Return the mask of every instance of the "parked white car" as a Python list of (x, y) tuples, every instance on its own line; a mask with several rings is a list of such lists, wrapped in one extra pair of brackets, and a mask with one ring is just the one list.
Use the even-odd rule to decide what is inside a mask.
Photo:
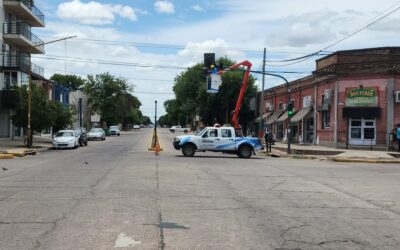
[(76, 135), (74, 130), (59, 130), (55, 135), (53, 139), (52, 145), (54, 149), (65, 148), (78, 148), (79, 146), (79, 137)]
[(89, 131), (88, 136), (88, 140), (103, 140), (107, 139), (105, 137), (105, 133), (103, 129), (101, 128), (93, 128)]
[(120, 131), (118, 126), (110, 126), (109, 129), (109, 134), (112, 135), (116, 135), (120, 136)]

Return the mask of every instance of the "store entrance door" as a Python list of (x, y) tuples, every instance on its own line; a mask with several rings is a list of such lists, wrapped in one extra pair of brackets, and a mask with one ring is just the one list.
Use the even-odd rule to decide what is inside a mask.
[(351, 119), (350, 117), (349, 122), (349, 144), (352, 145), (376, 145), (376, 120), (374, 119)]
[(312, 143), (313, 138), (314, 126), (314, 121), (313, 117), (309, 117), (311, 118), (305, 118), (304, 121), (304, 125), (303, 134), (304, 138), (303, 139), (304, 143)]

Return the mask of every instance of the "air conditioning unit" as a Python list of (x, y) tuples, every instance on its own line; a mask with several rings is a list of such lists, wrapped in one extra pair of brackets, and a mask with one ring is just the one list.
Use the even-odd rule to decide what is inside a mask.
[(332, 89), (326, 89), (325, 91), (324, 89), (324, 94), (326, 99), (331, 99), (333, 95), (333, 93)]
[(283, 110), (285, 111), (287, 108), (287, 104), (283, 104)]
[(303, 108), (310, 108), (312, 105), (312, 97), (310, 96), (306, 96), (304, 97), (303, 98)]
[(271, 112), (275, 111), (274, 110), (274, 104), (273, 106), (272, 104), (268, 106), (267, 110)]
[(395, 102), (398, 102), (399, 104), (400, 100), (400, 91), (395, 91), (395, 98), (394, 96)]

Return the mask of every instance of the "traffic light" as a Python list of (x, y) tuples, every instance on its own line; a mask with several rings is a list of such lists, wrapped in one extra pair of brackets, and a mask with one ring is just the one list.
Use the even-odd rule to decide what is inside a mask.
[(292, 117), (294, 112), (293, 111), (293, 104), (291, 103), (289, 103), (287, 109), (289, 118), (290, 117)]
[(211, 65), (215, 65), (215, 53), (204, 53), (204, 66), (208, 69), (206, 70), (210, 70), (211, 69)]

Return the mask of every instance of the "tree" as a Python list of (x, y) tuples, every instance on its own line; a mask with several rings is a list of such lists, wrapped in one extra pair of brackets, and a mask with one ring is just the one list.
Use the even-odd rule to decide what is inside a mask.
[(85, 84), (85, 80), (78, 76), (74, 75), (67, 75), (57, 74), (53, 74), (53, 75), (50, 79), (66, 87), (72, 88), (70, 89), (72, 90), (76, 90), (81, 89), (84, 84)]
[[(51, 116), (49, 112), (49, 105), (46, 93), (38, 87), (32, 84), (31, 99), (31, 127), (33, 131), (41, 131), (44, 129), (51, 127)], [(12, 115), (13, 124), (18, 127), (28, 128), (28, 86), (24, 85), (20, 87), (15, 87), (16, 91), (20, 92), (20, 102), (18, 106), (15, 110), (13, 117)]]
[(53, 132), (56, 132), (62, 129), (67, 127), (72, 124), (73, 118), (74, 113), (72, 109), (68, 107), (64, 107), (61, 103), (53, 101), (50, 101), (49, 106), (49, 111), (51, 115), (51, 122), (53, 130)]
[(146, 116), (144, 116), (143, 115), (141, 124), (148, 125), (152, 123), (150, 117)]
[(95, 76), (89, 75), (86, 83), (84, 86), (84, 92), (89, 96), (89, 102), (94, 110), (100, 113), (101, 117), (101, 122), (106, 122), (108, 126), (119, 123), (125, 125), (129, 121), (133, 122), (140, 121), (142, 115), (140, 111), (138, 110), (141, 105), (140, 101), (130, 93), (132, 89), (124, 79), (114, 77), (108, 73), (104, 73)]
[[(72, 110), (67, 107), (64, 107), (60, 102), (49, 101), (46, 92), (42, 89), (34, 85), (32, 85), (31, 127), (33, 131), (41, 131), (45, 129), (53, 127), (53, 131), (57, 131), (70, 125), (72, 120), (73, 115)], [(27, 86), (23, 85), (22, 87), (16, 87), (16, 91), (20, 92), (20, 102), (12, 118), (14, 126), (20, 127), (27, 128), (28, 122), (27, 116), (28, 108), (28, 93)]]
[[(176, 98), (171, 100), (164, 101), (164, 106), (168, 116), (161, 121), (171, 124), (184, 124), (188, 119), (191, 123), (197, 113), (205, 124), (211, 125), (216, 122), (231, 124), (231, 114), (235, 107), (243, 79), (243, 71), (239, 70), (232, 71), (227, 73), (222, 76), (222, 84), (217, 94), (211, 94), (206, 92), (206, 79), (202, 72), (203, 72), (201, 63), (187, 69), (175, 78), (175, 83), (173, 88)], [(239, 121), (245, 132), (247, 123), (253, 120), (254, 114), (249, 109), (250, 98), (256, 95), (256, 88), (254, 85), (255, 80), (250, 75), (247, 85), (239, 116)], [(227, 68), (235, 63), (227, 58), (221, 58), (217, 61), (219, 65), (224, 64)]]

